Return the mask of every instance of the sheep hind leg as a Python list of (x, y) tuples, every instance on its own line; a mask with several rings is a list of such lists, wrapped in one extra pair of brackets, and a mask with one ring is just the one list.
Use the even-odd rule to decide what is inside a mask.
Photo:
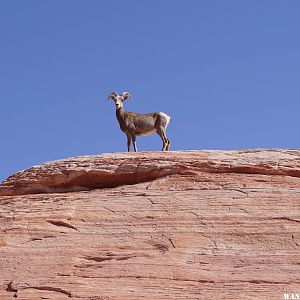
[(168, 144), (169, 140), (167, 138), (163, 128), (159, 128), (161, 129), (157, 130), (158, 135), (160, 136), (163, 142), (162, 152), (163, 151), (167, 151), (168, 149)]
[(171, 143), (169, 139), (167, 137), (167, 144), (166, 151), (170, 151), (169, 150)]

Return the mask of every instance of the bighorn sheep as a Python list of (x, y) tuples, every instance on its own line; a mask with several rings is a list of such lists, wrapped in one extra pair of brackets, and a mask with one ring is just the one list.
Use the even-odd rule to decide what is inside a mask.
[(112, 99), (114, 101), (116, 108), (116, 117), (119, 122), (121, 130), (126, 134), (127, 138), (127, 142), (128, 152), (130, 152), (131, 140), (133, 143), (134, 151), (137, 152), (136, 139), (136, 135), (148, 135), (156, 132), (161, 138), (163, 142), (163, 146), (162, 151), (168, 151), (170, 146), (170, 141), (166, 135), (166, 129), (171, 119), (171, 117), (161, 112), (157, 112), (142, 114), (131, 112), (127, 112), (125, 111), (123, 102), (128, 99), (132, 98), (129, 92), (124, 92), (119, 96), (115, 91), (108, 95), (108, 100)]

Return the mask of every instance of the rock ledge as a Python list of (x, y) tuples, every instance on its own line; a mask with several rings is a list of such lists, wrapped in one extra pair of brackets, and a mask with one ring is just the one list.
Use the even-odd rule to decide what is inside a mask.
[(0, 300), (12, 299), (33, 300), (39, 299), (136, 300), (227, 299), (285, 299), (284, 294), (293, 295), (300, 293), (300, 150), (267, 150), (150, 152), (140, 153), (119, 153), (73, 158), (46, 163), (12, 175), (0, 185)]
[(40, 193), (66, 192), (116, 187), (123, 185), (140, 183), (157, 179), (168, 175), (181, 174), (190, 174), (199, 172), (218, 173), (231, 173), (277, 175), (300, 177), (300, 150), (277, 150), (252, 150), (220, 151), (216, 150), (206, 151), (189, 151), (155, 152), (124, 153), (106, 154), (94, 156), (86, 156), (50, 162), (16, 173), (5, 180), (0, 186), (0, 195), (5, 196)]

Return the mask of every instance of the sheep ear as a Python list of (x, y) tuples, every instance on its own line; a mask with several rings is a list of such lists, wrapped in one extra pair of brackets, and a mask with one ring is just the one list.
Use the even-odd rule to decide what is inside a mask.
[(124, 100), (132, 99), (132, 97), (130, 93), (128, 92), (124, 92), (123, 91), (122, 96)]
[(109, 94), (108, 99), (109, 101), (110, 99), (114, 100), (117, 95), (117, 93), (115, 92), (111, 92), (113, 93)]

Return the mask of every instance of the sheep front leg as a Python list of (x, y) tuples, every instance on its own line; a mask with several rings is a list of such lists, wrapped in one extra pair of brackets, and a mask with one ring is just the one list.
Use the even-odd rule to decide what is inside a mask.
[(136, 138), (135, 134), (132, 134), (131, 137), (133, 143), (134, 151), (137, 152)]
[(127, 144), (128, 152), (130, 152), (131, 140), (131, 135), (130, 134), (126, 134), (127, 136)]

